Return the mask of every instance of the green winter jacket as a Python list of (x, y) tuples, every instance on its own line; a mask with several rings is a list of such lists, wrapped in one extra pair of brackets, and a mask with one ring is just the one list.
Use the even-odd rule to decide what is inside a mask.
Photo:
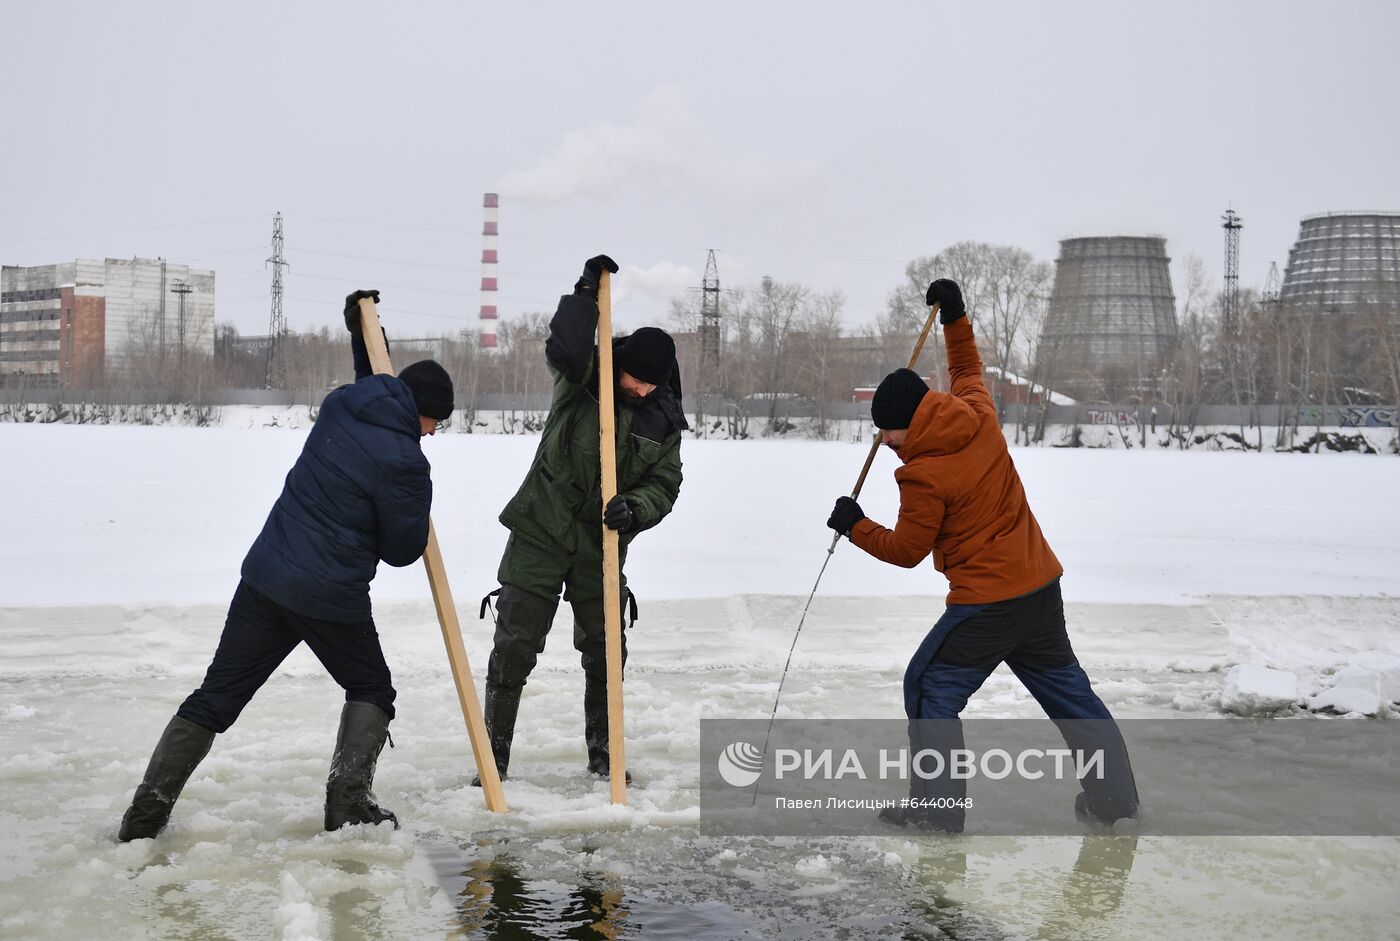
[[(498, 518), (513, 534), (544, 547), (557, 547), (561, 554), (601, 553), (601, 489), (599, 404), (597, 394), (597, 349), (594, 342), (598, 317), (597, 301), (590, 294), (579, 291), (561, 299), (546, 342), (546, 358), (554, 383), (553, 398), (539, 446), (524, 482)], [(679, 368), (675, 367), (669, 386), (659, 387), (638, 406), (622, 405), (620, 389), (615, 395), (615, 431), (618, 493), (625, 497), (639, 520), (633, 530), (619, 534), (623, 546), (638, 533), (657, 524), (673, 509), (683, 479), (680, 452), (681, 431), (688, 427), (682, 410)], [(580, 532), (598, 532), (598, 545), (580, 546)], [(615, 350), (626, 340), (614, 340)]]

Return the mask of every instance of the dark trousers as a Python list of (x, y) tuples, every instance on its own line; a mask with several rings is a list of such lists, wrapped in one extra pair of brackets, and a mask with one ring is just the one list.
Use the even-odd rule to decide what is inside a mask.
[[(502, 586), (497, 609), (494, 643), (487, 670), (488, 682), (505, 689), (521, 689), (543, 651), (558, 606), (561, 589), (574, 614), (573, 640), (587, 678), (606, 688), (605, 624), (602, 582), (601, 538), (596, 529), (580, 534), (580, 541), (587, 535), (599, 538), (599, 548), (570, 554), (511, 535), (497, 573)], [(627, 662), (626, 633), (622, 635), (622, 663)], [(629, 597), (624, 575), (621, 584), (623, 602)], [(620, 547), (620, 563), (625, 566), (625, 547)]]
[[(559, 602), (559, 597), (545, 597), (511, 584), (502, 585), (497, 610), (493, 648), (487, 667), (487, 682), (502, 688), (518, 690), (524, 686), (546, 644)], [(574, 617), (573, 641), (587, 678), (605, 689), (607, 677), (605, 620), (603, 598), (595, 597), (587, 600), (569, 598)], [(627, 661), (625, 619), (621, 642), (622, 663)]]
[(395, 692), (372, 619), (350, 624), (307, 617), (288, 610), (241, 581), (231, 603), (219, 644), (202, 684), (180, 706), (176, 715), (220, 734), (230, 727), (260, 687), (298, 644), (304, 641), (346, 694), (345, 701), (366, 702), (379, 707), (393, 719)]
[[(915, 654), (904, 677), (905, 704), (914, 749), (932, 748), (944, 753), (965, 747), (959, 717), (970, 697), (1002, 662), (1006, 663), (1056, 725), (1071, 750), (1105, 753), (1104, 779), (1084, 778), (1083, 785), (1095, 810), (1127, 817), (1137, 808), (1137, 795), (1125, 745), (1111, 714), (1093, 690), (1087, 676), (1075, 657), (1067, 634), (1059, 580), (1021, 598), (981, 605), (950, 605)], [(938, 779), (921, 783), (924, 792), (915, 796), (965, 796), (965, 781)]]

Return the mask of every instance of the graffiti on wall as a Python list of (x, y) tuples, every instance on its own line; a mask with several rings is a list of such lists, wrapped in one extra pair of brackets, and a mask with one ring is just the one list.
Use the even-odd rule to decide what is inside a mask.
[(1395, 407), (1373, 406), (1305, 406), (1300, 410), (1299, 425), (1331, 425), (1349, 428), (1378, 428), (1397, 427), (1400, 410)]
[(1109, 408), (1086, 408), (1083, 413), (1087, 424), (1096, 425), (1117, 425), (1136, 424), (1138, 419), (1136, 413), (1128, 410)]

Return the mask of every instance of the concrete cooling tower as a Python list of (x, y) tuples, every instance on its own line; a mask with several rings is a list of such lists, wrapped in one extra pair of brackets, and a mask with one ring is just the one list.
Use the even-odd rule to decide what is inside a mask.
[(1279, 299), (1292, 308), (1343, 311), (1381, 310), (1400, 311), (1400, 213), (1366, 212), (1334, 212), (1305, 217), (1301, 221), (1298, 239), (1291, 250)]
[(1044, 330), (1038, 352), (1037, 374), (1048, 388), (1081, 400), (1126, 401), (1130, 396), (1154, 394), (1164, 359), (1176, 339), (1177, 323), (1165, 241), (1162, 237), (1082, 237), (1062, 240)]

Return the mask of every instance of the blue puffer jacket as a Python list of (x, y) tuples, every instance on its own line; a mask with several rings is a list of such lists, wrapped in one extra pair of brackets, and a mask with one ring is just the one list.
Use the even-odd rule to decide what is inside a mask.
[(371, 618), (369, 587), (380, 559), (393, 566), (406, 566), (418, 560), (426, 548), (432, 491), (428, 463), (420, 448), (420, 426), (414, 397), (406, 384), (390, 375), (368, 375), (327, 395), (301, 455), (289, 473), (282, 492), (242, 565), (242, 577), (259, 592), (298, 614), (332, 621), (357, 622)]

